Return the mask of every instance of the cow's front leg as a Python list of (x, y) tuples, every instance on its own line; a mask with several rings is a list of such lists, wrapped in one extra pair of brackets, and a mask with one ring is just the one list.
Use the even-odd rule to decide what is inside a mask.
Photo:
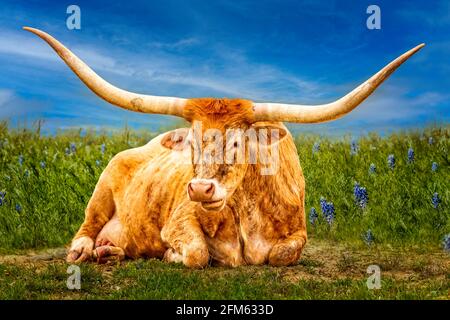
[(94, 247), (94, 241), (105, 224), (110, 220), (114, 213), (114, 200), (111, 190), (101, 177), (97, 185), (85, 211), (85, 219), (82, 225), (72, 241), (66, 260), (69, 263), (78, 263), (91, 260)]
[(302, 251), (307, 241), (307, 237), (306, 230), (298, 230), (298, 231), (274, 245), (270, 252), (269, 257), (269, 264), (275, 266), (286, 266), (294, 264), (299, 260)]
[(182, 205), (175, 211), (161, 231), (161, 239), (170, 247), (166, 252), (164, 257), (166, 261), (175, 262), (181, 262), (188, 267), (195, 268), (201, 268), (206, 266), (209, 261), (209, 254), (207, 244), (201, 227), (196, 217), (195, 212), (197, 204), (193, 203), (187, 203), (186, 205)]

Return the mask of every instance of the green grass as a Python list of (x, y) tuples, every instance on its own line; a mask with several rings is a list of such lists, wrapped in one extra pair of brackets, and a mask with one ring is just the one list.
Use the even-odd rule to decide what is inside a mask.
[[(358, 141), (359, 150), (356, 155), (350, 155), (350, 138), (332, 140), (309, 135), (296, 137), (299, 156), (306, 180), (306, 211), (315, 206), (320, 215), (320, 197), (334, 202), (336, 217), (331, 229), (321, 216), (315, 226), (308, 225), (309, 234), (318, 238), (363, 244), (363, 235), (369, 228), (373, 231), (375, 244), (432, 246), (439, 247), (444, 235), (450, 233), (450, 189), (449, 128), (437, 128), (419, 132), (396, 134), (383, 139), (375, 135), (363, 137)], [(7, 252), (18, 249), (53, 247), (68, 243), (81, 223), (86, 206), (101, 172), (113, 155), (122, 150), (145, 144), (153, 135), (125, 130), (114, 134), (88, 132), (83, 136), (77, 131), (49, 136), (41, 136), (38, 130), (9, 130), (3, 123), (0, 127), (0, 191), (7, 192), (0, 210), (0, 251)], [(355, 181), (368, 189), (369, 203), (365, 209), (360, 208), (354, 203), (353, 188)], [(390, 153), (395, 155), (396, 165), (394, 171), (387, 167), (387, 157)], [(410, 146), (415, 150), (415, 162), (407, 164), (407, 151)], [(436, 191), (441, 199), (438, 209), (433, 208), (431, 198)], [(312, 147), (315, 142), (320, 142), (320, 152), (312, 153)], [(376, 174), (368, 174), (370, 163), (376, 164)], [(440, 165), (435, 173), (430, 170), (433, 160)], [(65, 154), (71, 143), (75, 145), (76, 151)], [(434, 143), (428, 144), (428, 137), (433, 137)], [(101, 152), (101, 144), (105, 144), (105, 154)], [(19, 164), (19, 156), (23, 155), (23, 164)], [(45, 161), (45, 169), (39, 164)], [(20, 206), (22, 210), (16, 210), (16, 205)]]
[[(350, 155), (350, 137), (334, 139), (311, 135), (295, 137), (299, 156), (306, 180), (306, 204), (307, 216), (311, 207), (316, 207), (320, 219), (314, 225), (308, 224), (309, 242), (299, 264), (291, 268), (241, 267), (236, 269), (210, 268), (203, 270), (190, 270), (178, 265), (171, 265), (153, 260), (130, 261), (116, 266), (98, 266), (90, 264), (82, 266), (82, 287), (80, 291), (66, 289), (67, 265), (60, 259), (44, 262), (11, 262), (4, 259), (5, 254), (19, 253), (63, 246), (68, 244), (83, 220), (85, 208), (101, 172), (111, 158), (122, 150), (142, 145), (149, 141), (155, 134), (124, 130), (116, 133), (71, 131), (49, 136), (40, 135), (39, 130), (10, 130), (4, 122), (0, 127), (0, 191), (6, 192), (0, 207), (0, 299), (207, 299), (449, 299), (450, 285), (450, 256), (442, 250), (443, 235), (450, 234), (450, 190), (449, 127), (431, 128), (422, 131), (400, 133), (382, 138), (373, 134), (358, 139), (358, 154)], [(383, 273), (381, 290), (368, 290), (366, 284), (366, 267), (371, 264), (379, 265)], [(354, 202), (353, 189), (355, 181), (368, 190), (369, 202), (365, 209), (359, 208)], [(335, 219), (330, 227), (321, 214), (319, 201), (322, 196), (335, 205)], [(374, 242), (369, 248), (362, 237), (368, 229), (372, 230)], [(387, 167), (388, 154), (395, 154), (396, 164), (394, 171)], [(415, 160), (412, 164), (407, 162), (407, 151), (410, 146), (415, 150)], [(436, 191), (441, 199), (438, 209), (433, 207), (431, 198)], [(320, 142), (320, 151), (313, 154), (312, 149), (315, 142)], [(376, 174), (369, 174), (370, 163), (376, 164)], [(439, 166), (436, 172), (431, 171), (432, 162), (437, 162)], [(433, 138), (433, 144), (428, 143), (429, 136)], [(102, 154), (102, 143), (106, 150)]]
[(356, 264), (351, 271), (339, 271), (336, 266), (328, 267), (312, 258), (305, 259), (306, 267), (302, 262), (297, 266), (286, 268), (263, 267), (209, 268), (202, 270), (192, 270), (178, 264), (169, 264), (152, 259), (146, 260), (128, 261), (119, 265), (103, 265), (85, 264), (81, 265), (81, 290), (69, 290), (66, 285), (68, 265), (61, 261), (48, 263), (0, 264), (0, 299), (449, 299), (450, 287), (450, 274), (448, 269), (440, 268), (431, 275), (424, 273), (428, 266), (433, 268), (438, 265), (430, 261), (426, 262), (412, 277), (408, 275), (414, 266), (404, 258), (395, 273), (382, 273), (381, 288), (377, 290), (367, 289), (365, 269), (368, 261), (358, 255)]

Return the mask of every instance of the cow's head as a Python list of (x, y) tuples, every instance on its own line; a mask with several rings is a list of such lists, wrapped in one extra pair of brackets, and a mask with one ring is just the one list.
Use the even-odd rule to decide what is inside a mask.
[[(425, 45), (419, 45), (398, 57), (358, 87), (343, 97), (331, 103), (314, 106), (276, 103), (255, 103), (247, 100), (235, 99), (214, 99), (210, 98), (194, 99), (154, 96), (133, 93), (118, 88), (105, 81), (69, 50), (55, 39), (46, 33), (36, 29), (25, 27), (25, 29), (36, 34), (48, 43), (77, 75), (92, 91), (105, 100), (124, 109), (145, 113), (153, 113), (179, 116), (191, 122), (192, 128), (182, 136), (164, 138), (162, 144), (169, 148), (176, 148), (180, 142), (189, 141), (192, 149), (192, 161), (195, 177), (186, 187), (191, 200), (201, 202), (204, 209), (209, 210), (217, 210), (224, 206), (227, 198), (231, 196), (243, 178), (247, 169), (249, 152), (244, 154), (246, 158), (244, 162), (231, 163), (216, 161), (214, 157), (224, 157), (228, 153), (239, 146), (239, 139), (232, 139), (240, 129), (244, 131), (251, 129), (258, 131), (267, 127), (266, 123), (288, 122), (301, 123), (316, 123), (334, 120), (348, 113), (359, 105), (364, 100), (405, 61)], [(223, 138), (223, 143), (217, 149), (217, 140), (209, 135), (220, 134)], [(206, 157), (195, 158), (198, 150), (207, 150)], [(281, 138), (285, 133), (282, 128), (277, 137)], [(268, 139), (270, 145), (274, 140)], [(231, 136), (226, 135), (231, 130)], [(201, 138), (195, 135), (201, 133)], [(189, 135), (191, 139), (184, 139)]]
[(200, 202), (204, 210), (218, 210), (224, 207), (228, 198), (232, 196), (246, 174), (248, 165), (262, 166), (261, 170), (264, 174), (273, 168), (268, 163), (279, 154), (275, 152), (277, 143), (286, 136), (285, 126), (274, 122), (255, 122), (253, 111), (253, 104), (250, 100), (202, 98), (188, 100), (184, 109), (184, 117), (193, 125), (188, 129), (179, 129), (168, 133), (162, 138), (161, 143), (165, 147), (176, 150), (185, 150), (189, 149), (194, 176), (187, 186), (187, 194), (192, 201)]

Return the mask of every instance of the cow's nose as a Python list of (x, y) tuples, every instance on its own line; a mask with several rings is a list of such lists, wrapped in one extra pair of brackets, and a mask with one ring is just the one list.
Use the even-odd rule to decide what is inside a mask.
[(188, 193), (191, 200), (194, 201), (198, 202), (207, 201), (211, 200), (214, 194), (215, 188), (214, 184), (211, 182), (190, 182), (188, 185)]

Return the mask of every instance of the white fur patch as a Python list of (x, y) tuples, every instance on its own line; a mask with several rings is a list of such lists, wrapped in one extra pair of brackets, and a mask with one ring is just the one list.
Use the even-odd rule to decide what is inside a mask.
[(174, 250), (175, 249), (169, 248), (164, 255), (164, 259), (168, 262), (177, 263), (182, 263), (183, 261), (183, 256), (179, 253)]
[(92, 250), (94, 246), (94, 242), (90, 237), (86, 236), (72, 240), (71, 247), (70, 251), (75, 251), (80, 253), (84, 251), (90, 251)]

